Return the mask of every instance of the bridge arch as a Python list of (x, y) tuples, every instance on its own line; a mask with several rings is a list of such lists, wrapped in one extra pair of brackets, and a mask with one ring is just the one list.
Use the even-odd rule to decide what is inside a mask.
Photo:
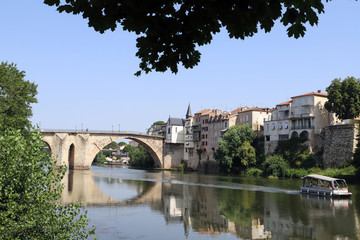
[[(107, 145), (112, 142), (121, 139), (129, 139), (135, 141), (146, 149), (154, 161), (154, 163), (156, 167), (160, 167), (163, 165), (162, 162), (162, 146), (159, 150), (159, 148), (155, 148), (154, 144), (151, 144), (151, 142), (145, 140), (147, 139), (142, 139), (137, 137), (123, 136), (119, 136), (115, 137), (109, 137), (99, 140), (94, 143), (94, 145), (90, 151), (91, 152), (89, 158), (91, 161), (90, 165), (91, 165), (95, 157), (98, 153), (100, 151)], [(158, 154), (160, 150), (161, 154)]]

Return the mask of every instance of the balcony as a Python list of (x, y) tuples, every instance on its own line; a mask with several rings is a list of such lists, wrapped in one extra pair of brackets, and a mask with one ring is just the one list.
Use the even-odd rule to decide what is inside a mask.
[(193, 140), (193, 135), (191, 134), (186, 134), (185, 137), (186, 140)]
[(192, 130), (193, 132), (197, 132), (201, 131), (201, 125), (200, 124), (198, 125), (193, 125)]
[(185, 148), (194, 148), (194, 142), (185, 142)]
[(295, 119), (308, 118), (313, 118), (315, 117), (313, 113), (301, 113), (303, 114), (299, 114), (296, 116), (295, 114), (291, 114), (291, 119)]
[(200, 141), (200, 137), (197, 135), (193, 135), (193, 141), (197, 142)]
[(314, 114), (312, 113), (304, 113), (300, 115), (302, 116), (300, 117), (307, 118), (314, 117)]
[(301, 130), (310, 129), (314, 129), (314, 126), (293, 126), (292, 125), (291, 130)]

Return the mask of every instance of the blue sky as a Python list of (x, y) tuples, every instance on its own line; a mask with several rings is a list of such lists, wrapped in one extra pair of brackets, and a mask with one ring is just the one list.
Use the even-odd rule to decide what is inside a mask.
[(289, 100), (292, 96), (319, 90), (324, 91), (334, 78), (344, 78), (348, 76), (360, 77), (359, 59), (360, 53), (360, 31), (357, 25), (360, 21), (360, 3), (353, 0), (335, 0), (325, 4), (325, 14), (320, 15), (319, 26), (309, 27), (305, 37), (297, 40), (287, 37), (286, 28), (279, 24), (268, 34), (261, 32), (253, 37), (242, 40), (229, 39), (224, 31), (215, 36), (212, 44), (198, 48), (202, 54), (200, 64), (193, 69), (187, 70), (180, 68), (179, 74), (163, 73), (151, 73), (137, 78), (133, 74), (137, 71), (140, 60), (136, 56), (136, 34), (125, 32), (120, 28), (114, 32), (98, 33), (87, 26), (87, 22), (79, 15), (60, 14), (40, 1), (18, 0), (2, 0), (0, 4), (0, 61), (15, 62), (19, 69), (25, 71), (27, 80), (38, 84), (38, 103), (33, 106), (33, 123), (48, 129), (80, 129), (81, 125), (92, 130), (118, 130), (120, 124), (121, 130), (145, 132), (152, 123), (158, 120), (166, 121), (168, 117), (184, 117), (189, 101), (194, 113), (204, 108), (217, 108), (230, 111), (240, 106), (275, 107), (276, 104)]

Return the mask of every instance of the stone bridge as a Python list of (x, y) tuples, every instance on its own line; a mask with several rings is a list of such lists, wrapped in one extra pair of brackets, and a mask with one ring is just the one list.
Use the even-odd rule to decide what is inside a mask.
[(116, 140), (125, 138), (126, 139), (130, 139), (142, 145), (149, 153), (155, 162), (155, 166), (163, 168), (172, 168), (171, 157), (166, 158), (164, 153), (165, 149), (164, 138), (161, 136), (153, 136), (140, 133), (103, 131), (85, 131), (55, 130), (41, 130), (43, 136), (43, 140), (48, 144), (52, 156), (57, 159), (57, 164), (60, 165), (64, 164), (69, 166), (70, 169), (89, 169), (97, 153), (101, 150), (108, 144)]

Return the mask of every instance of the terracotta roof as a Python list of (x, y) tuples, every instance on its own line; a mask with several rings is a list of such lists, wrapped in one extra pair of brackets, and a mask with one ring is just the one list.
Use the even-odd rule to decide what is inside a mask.
[(184, 120), (189, 120), (194, 118), (194, 116), (192, 116), (186, 119)]
[(211, 113), (213, 111), (209, 109), (204, 109), (202, 110), (201, 110), (195, 113), (196, 114), (206, 115)]
[(291, 101), (293, 100), (291, 100), (278, 104), (276, 105), (278, 106), (283, 105), (287, 105), (293, 102)]
[(262, 112), (265, 112), (272, 111), (272, 109), (266, 108), (252, 107), (254, 108), (248, 108), (242, 111), (239, 112), (243, 112), (256, 111)]
[(326, 97), (329, 95), (325, 93), (320, 92), (322, 91), (318, 91), (316, 92), (312, 92), (301, 95), (290, 97), (293, 98), (305, 96), (314, 95)]
[(235, 114), (240, 111), (242, 111), (246, 109), (248, 109), (248, 107), (240, 107), (230, 112), (230, 114)]

